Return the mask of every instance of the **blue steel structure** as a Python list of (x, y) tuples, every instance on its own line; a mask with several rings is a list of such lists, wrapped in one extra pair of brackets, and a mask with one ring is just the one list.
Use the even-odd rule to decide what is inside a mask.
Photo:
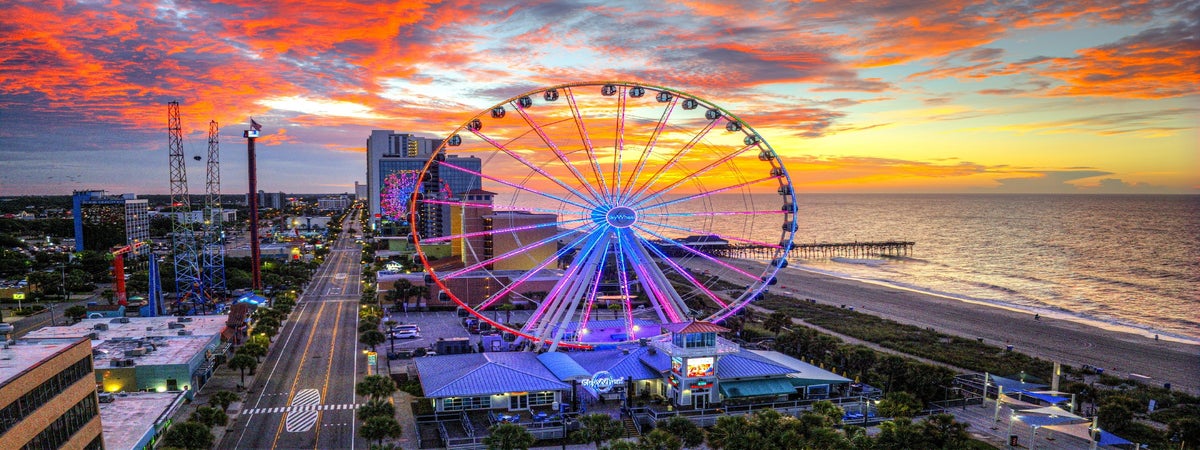
[[(464, 225), (461, 233), (441, 235), (424, 233), (416, 212), (427, 199), (414, 194), (410, 208), (418, 256), (426, 264), (426, 283), (483, 321), (529, 340), (538, 346), (587, 348), (631, 341), (662, 333), (654, 324), (675, 323), (698, 319), (719, 322), (736, 313), (774, 284), (793, 244), (797, 210), (790, 175), (767, 140), (733, 113), (694, 95), (665, 87), (615, 81), (566, 84), (535, 90), (510, 98), (478, 114), (447, 136), (423, 167), (423, 177), (445, 177), (449, 174), (482, 179), (482, 189), (497, 193), (497, 204), (459, 203), (462, 208), (514, 209), (557, 216), (557, 223), (502, 223), (492, 214), (481, 230)], [(420, 245), (446, 242), (462, 245), (464, 256), (480, 245), (487, 247), (473, 253), (493, 256), (452, 268), (435, 270)], [(509, 301), (536, 304), (532, 317), (520, 329), (498, 323), (481, 313)], [(735, 261), (711, 256), (703, 245), (750, 244), (772, 248), (773, 256), (756, 261)], [(541, 261), (518, 274), (490, 272), (487, 267), (497, 261), (537, 254)], [(478, 169), (458, 163), (469, 156), (484, 162)], [(554, 286), (533, 285), (550, 274)], [(604, 315), (621, 317), (615, 320), (598, 320)], [(501, 242), (516, 243), (500, 249)]]

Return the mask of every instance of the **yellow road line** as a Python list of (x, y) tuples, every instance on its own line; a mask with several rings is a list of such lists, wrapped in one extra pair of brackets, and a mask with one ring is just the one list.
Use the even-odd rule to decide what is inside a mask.
[[(286, 406), (290, 406), (295, 394), (299, 379), (301, 378), (303, 371), (304, 363), (307, 359), (306, 357), (316, 332), (315, 327), (310, 330), (310, 335), (301, 356), (300, 364), (297, 369), (296, 374), (288, 395)], [(281, 417), (277, 431), (274, 437), (271, 447), (273, 449), (277, 447), (279, 437), (284, 427), (288, 413), (285, 412)], [(325, 305), (323, 301), (317, 313), (313, 323), (318, 323), (322, 315)], [(293, 324), (293, 327), (298, 326), (298, 324)]]
[[(332, 362), (335, 350), (335, 345), (337, 341), (338, 331), (340, 323), (340, 316), (344, 303), (339, 303), (336, 314), (332, 338), (330, 342), (330, 349), (327, 358), (327, 368), (325, 378), (325, 382), (321, 392), (321, 397), (324, 402), (326, 397), (329, 384), (332, 367)], [(314, 441), (314, 450), (316, 449), (319, 442), (319, 437), (321, 429), (320, 425), (322, 412), (318, 410), (317, 423), (317, 432)]]

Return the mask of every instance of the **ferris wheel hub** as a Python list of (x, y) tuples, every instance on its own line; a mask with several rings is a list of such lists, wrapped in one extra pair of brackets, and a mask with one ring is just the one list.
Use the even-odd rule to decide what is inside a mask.
[(637, 213), (631, 208), (624, 206), (618, 206), (608, 210), (605, 216), (608, 224), (617, 228), (628, 228), (637, 222)]

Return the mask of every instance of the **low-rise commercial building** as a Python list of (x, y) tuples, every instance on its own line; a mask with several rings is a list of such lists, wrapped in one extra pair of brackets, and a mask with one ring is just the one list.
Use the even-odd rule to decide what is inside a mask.
[(162, 393), (136, 392), (119, 394), (105, 394), (100, 404), (100, 413), (106, 450), (132, 450), (151, 449), (171, 425), (171, 418), (179, 407), (185, 402), (184, 392), (168, 392)]
[(217, 356), (228, 352), (228, 345), (221, 342), (221, 334), (226, 329), (227, 316), (187, 316), (183, 317), (138, 317), (106, 319), (87, 319), (71, 326), (47, 327), (28, 333), (22, 341), (49, 343), (88, 338), (95, 361), (95, 384), (106, 392), (152, 391), (156, 392), (183, 391), (190, 397), (192, 391), (203, 385), (211, 375)]

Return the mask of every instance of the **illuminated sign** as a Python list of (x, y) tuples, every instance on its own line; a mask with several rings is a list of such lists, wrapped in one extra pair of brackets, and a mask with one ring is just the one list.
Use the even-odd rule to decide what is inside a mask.
[(581, 383), (584, 387), (600, 393), (607, 393), (614, 387), (619, 385), (625, 382), (625, 377), (615, 377), (607, 371), (600, 371), (593, 375), (591, 379), (581, 381)]
[(672, 357), (671, 360), (672, 369), (671, 367), (672, 372), (678, 374), (682, 374), (682, 357)]
[(706, 357), (704, 358), (689, 358), (687, 361), (687, 377), (690, 378), (714, 376), (714, 358), (710, 357)]

